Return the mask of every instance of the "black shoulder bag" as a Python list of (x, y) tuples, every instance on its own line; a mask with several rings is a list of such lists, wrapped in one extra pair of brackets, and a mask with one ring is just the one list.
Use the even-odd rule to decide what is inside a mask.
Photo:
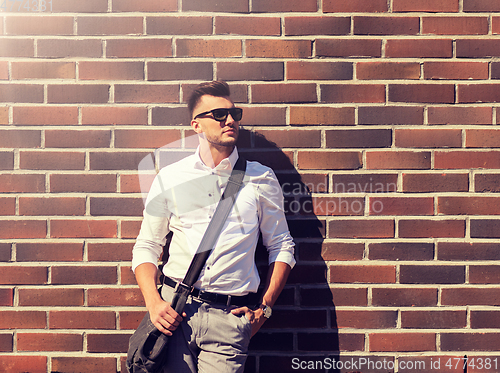
[[(178, 314), (182, 314), (186, 301), (206, 262), (215, 244), (225, 222), (235, 202), (237, 194), (242, 186), (246, 168), (246, 161), (240, 155), (234, 167), (224, 192), (219, 202), (213, 217), (204, 235), (183, 281), (176, 287), (171, 305)], [(168, 346), (168, 336), (159, 331), (151, 322), (148, 311), (136, 331), (130, 338), (126, 364), (129, 373), (156, 373), (162, 370), (166, 359), (166, 350)]]

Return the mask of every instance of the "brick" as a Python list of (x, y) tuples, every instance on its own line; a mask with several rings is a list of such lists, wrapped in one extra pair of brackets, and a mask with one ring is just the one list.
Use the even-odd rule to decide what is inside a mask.
[(496, 57), (500, 55), (499, 51), (500, 47), (500, 40), (494, 39), (462, 39), (456, 41), (456, 56), (459, 57), (471, 58)]
[(368, 107), (359, 107), (358, 112), (358, 123), (370, 125), (373, 124), (403, 124), (414, 125), (423, 124), (423, 118), (424, 114), (423, 107), (414, 106), (410, 107), (386, 106), (370, 106)]
[(331, 313), (336, 318), (337, 326), (340, 328), (373, 329), (378, 329), (395, 328), (397, 319), (397, 311), (344, 311), (340, 310)]
[(0, 291), (0, 306), (5, 307), (3, 306), (12, 307), (13, 305), (13, 297), (14, 293), (13, 292), (13, 288), (1, 288)]
[(491, 65), (491, 78), (494, 79), (500, 79), (500, 64), (498, 63), (492, 62)]
[(0, 170), (13, 170), (14, 162), (14, 153), (11, 151), (2, 151), (4, 152), (0, 152)]
[(5, 148), (39, 148), (41, 145), (41, 132), (37, 130), (0, 130), (0, 147)]
[(464, 0), (464, 4), (463, 5), (464, 11), (477, 12), (488, 12), (492, 11), (495, 12), (500, 11), (500, 4), (493, 0)]
[(444, 305), (468, 306), (479, 305), (489, 305), (496, 306), (500, 305), (500, 293), (497, 288), (482, 288), (474, 287), (472, 288), (456, 288), (442, 289), (441, 304)]
[(78, 124), (78, 107), (47, 106), (35, 106), (33, 107), (25, 106), (13, 108), (13, 123), (20, 125), (74, 125)]
[(25, 103), (43, 103), (43, 85), (25, 84), (0, 84), (0, 102)]
[(500, 341), (498, 333), (441, 333), (441, 351), (496, 351), (500, 350)]
[(72, 373), (77, 373), (81, 371), (92, 372), (90, 371), (99, 372), (116, 372), (116, 357), (73, 357), (55, 356), (51, 358), (52, 371)]
[(248, 1), (244, 0), (208, 0), (201, 2), (197, 0), (184, 0), (182, 6), (182, 11), (216, 12), (249, 13), (249, 6)]
[(37, 41), (37, 56), (40, 57), (54, 58), (79, 57), (102, 57), (103, 49), (101, 40), (91, 39), (82, 40), (66, 39), (41, 39)]
[(440, 79), (457, 80), (480, 79), (488, 79), (488, 64), (483, 62), (424, 62), (424, 75), (425, 79)]
[(407, 215), (411, 216), (416, 215), (434, 215), (434, 201), (432, 197), (422, 198), (417, 198), (407, 197), (403, 198), (397, 197), (369, 197), (369, 214), (374, 216), (401, 215)]
[(494, 17), (496, 16), (492, 17), (492, 34), (500, 34), (500, 17)]
[(369, 13), (382, 12), (388, 12), (387, 2), (383, 0), (352, 0), (348, 2), (339, 2), (335, 0), (323, 0), (323, 11), (326, 12), (344, 13), (363, 12)]
[(378, 219), (374, 220), (362, 219), (357, 219), (353, 220), (333, 220), (329, 222), (329, 237), (334, 238), (385, 238), (394, 237), (394, 230), (395, 226), (393, 220), (386, 220)]
[(471, 234), (471, 238), (496, 238), (500, 237), (497, 231), (500, 225), (500, 221), (497, 220), (483, 219), (479, 220), (471, 220), (470, 226)]
[[(147, 17), (146, 22), (147, 34), (152, 35), (212, 35), (212, 17), (206, 16), (182, 16), (178, 17), (172, 16), (156, 16), (152, 17)], [(239, 16), (238, 19), (242, 19)]]
[(451, 238), (453, 237), (458, 238), (465, 237), (465, 220), (460, 220), (400, 220), (399, 223), (399, 237), (410, 238), (429, 238), (433, 237), (446, 238)]
[(306, 289), (301, 289), (301, 296), (300, 298), (302, 306), (331, 306), (333, 303), (338, 306), (367, 306), (367, 288), (350, 288), (346, 289), (338, 288), (308, 288)]
[(132, 242), (117, 242), (97, 243), (93, 243), (89, 242), (87, 252), (88, 250), (88, 261), (131, 261), (132, 257), (132, 250), (134, 243)]
[(349, 334), (327, 333), (298, 333), (298, 351), (305, 351), (363, 351), (365, 342), (363, 334)]
[(68, 174), (54, 174), (50, 175), (50, 192), (55, 193), (109, 193), (117, 191), (117, 179), (116, 175), (110, 174)]
[(432, 333), (369, 333), (370, 351), (384, 352), (397, 351), (405, 352), (420, 351), (436, 351), (436, 335)]
[[(245, 107), (244, 110), (244, 116), (242, 122), (246, 125), (286, 125), (286, 109), (281, 107)], [(240, 137), (243, 130), (240, 127)]]
[(73, 35), (73, 17), (65, 16), (30, 16), (10, 16), (5, 19), (5, 30), (6, 35)]
[(457, 90), (457, 101), (460, 103), (488, 102), (500, 102), (500, 94), (496, 91), (500, 88), (500, 84), (491, 84), (487, 85), (483, 84), (471, 85), (465, 85), (459, 84)]
[(111, 132), (107, 130), (45, 130), (45, 146), (48, 148), (98, 148), (102, 147), (106, 148), (110, 146), (111, 140)]
[(316, 56), (319, 57), (381, 57), (382, 40), (377, 39), (317, 39), (315, 43), (316, 45)]
[(0, 79), (3, 80), (8, 80), (9, 78), (9, 65), (8, 61), (4, 61), (0, 62)]
[[(251, 35), (254, 36), (262, 35), (269, 36), (281, 36), (281, 20), (277, 17), (241, 17), (219, 16), (214, 17), (215, 30), (215, 34)], [(212, 30), (210, 22), (210, 29), (208, 33), (211, 34)]]
[(462, 147), (462, 130), (458, 129), (395, 129), (395, 146), (405, 148), (426, 148), (449, 147)]
[(93, 284), (117, 284), (117, 271), (116, 267), (96, 266), (53, 266), (51, 273), (51, 283), (56, 285)]
[(83, 244), (81, 243), (66, 242), (42, 243), (28, 243), (24, 242), (22, 243), (17, 243), (16, 248), (16, 261), (21, 262), (50, 262), (54, 261), (59, 262), (64, 262), (83, 261)]
[(148, 70), (148, 81), (185, 80), (203, 80), (210, 81), (213, 77), (213, 64), (210, 62), (148, 62), (147, 66)]
[(90, 170), (138, 170), (139, 164), (144, 158), (149, 157), (151, 153), (145, 152), (90, 152)]
[(20, 39), (10, 38), (6, 39), (0, 40), (0, 57), (34, 57), (34, 39)]
[(17, 238), (15, 239), (24, 238), (45, 238), (47, 234), (47, 225), (46, 221), (38, 220), (2, 220), (0, 223), (0, 238), (4, 239)]
[(136, 12), (134, 11), (142, 12), (165, 12), (176, 11), (178, 10), (177, 6), (178, 4), (176, 0), (143, 0), (140, 2), (133, 0), (114, 0), (112, 3), (112, 12)]
[(109, 99), (109, 94), (110, 86), (105, 84), (95, 85), (69, 85), (49, 85), (47, 89), (47, 101), (50, 103), (107, 103)]
[(489, 25), (488, 24), (488, 17), (422, 17), (422, 34), (451, 35), (484, 35), (488, 34)]
[(62, 152), (40, 151), (22, 151), (20, 154), (20, 169), (45, 170), (84, 170), (85, 154), (82, 152)]
[(324, 216), (359, 216), (363, 215), (365, 202), (363, 198), (335, 197), (315, 197), (311, 198), (308, 197), (302, 198), (295, 204), (285, 199), (285, 213), (292, 215), (295, 214), (307, 215)]
[(142, 311), (121, 311), (120, 313), (119, 311), (119, 316), (120, 330), (135, 329), (139, 326), (140, 323), (144, 316), (144, 312)]
[[(9, 262), (11, 259), (12, 244), (8, 243), (1, 243), (0, 246), (0, 262)], [(2, 295), (4, 295), (0, 293), (0, 297)], [(2, 305), (2, 302), (0, 302), (0, 305)]]
[(353, 64), (349, 62), (318, 62), (296, 61), (291, 61), (286, 63), (287, 79), (292, 80), (352, 80), (353, 76)]
[(409, 84), (405, 85), (399, 84), (389, 84), (389, 96), (388, 94), (389, 101), (396, 102), (434, 103), (455, 103), (455, 87), (451, 84)]
[(460, 284), (465, 282), (465, 266), (435, 266), (413, 265), (401, 265), (399, 277), (400, 283), (405, 284)]
[(438, 242), (437, 258), (438, 260), (461, 261), (475, 261), (498, 260), (500, 257), (500, 246), (496, 243), (475, 242), (471, 243), (459, 242)]
[(246, 57), (281, 58), (306, 58), (312, 56), (312, 42), (308, 40), (282, 40), (263, 39), (259, 40), (245, 40), (245, 49)]
[(359, 174), (355, 175), (343, 174), (334, 174), (332, 177), (332, 189), (333, 193), (378, 193), (397, 192), (397, 174)]
[(420, 25), (420, 21), (419, 17), (393, 17), (357, 16), (353, 16), (354, 28), (354, 35), (415, 35), (419, 33)]
[(337, 169), (359, 169), (362, 165), (361, 152), (352, 152), (346, 151), (342, 152), (332, 151), (298, 151), (298, 160), (297, 164), (300, 169), (324, 169), (328, 170)]
[(411, 0), (394, 0), (393, 7), (393, 12), (437, 12), (459, 12), (459, 0), (422, 0), (417, 3)]
[[(216, 65), (218, 79), (226, 81), (244, 81), (248, 80), (261, 81), (281, 81), (284, 77), (284, 64), (281, 62), (218, 62)], [(184, 66), (186, 63), (182, 63)]]
[(392, 40), (387, 40), (385, 57), (398, 58), (451, 58), (453, 53), (452, 48), (452, 40), (442, 39), (390, 39)]
[(434, 256), (434, 245), (431, 243), (418, 242), (420, 243), (406, 242), (401, 242), (391, 243), (373, 243), (369, 244), (369, 258), (370, 260), (413, 261), (433, 260)]
[[(5, 334), (7, 333), (3, 333), (1, 334), (0, 335), (0, 352), (12, 352), (13, 350), (13, 334), (11, 333)], [(0, 367), (1, 369), (1, 364)]]
[(381, 103), (385, 102), (385, 86), (380, 84), (367, 85), (363, 84), (356, 85), (352, 84), (323, 84), (320, 86), (321, 92), (321, 102), (344, 103), (348, 103), (352, 102), (357, 103)]
[(7, 372), (7, 371), (18, 372), (26, 371), (26, 369), (29, 369), (29, 372), (36, 373), (43, 373), (47, 371), (47, 356), (37, 356), (7, 355), (3, 355), (0, 364), (0, 370)]
[(330, 261), (353, 260), (359, 260), (363, 259), (364, 248), (364, 244), (360, 243), (329, 242), (328, 242), (320, 244), (312, 243), (300, 243), (298, 253), (301, 260)]
[(151, 129), (147, 130), (143, 129), (139, 130), (115, 130), (115, 147), (120, 148), (158, 148), (181, 140), (181, 134), (180, 130), (168, 129)]
[(186, 124), (190, 123), (190, 119), (188, 111), (183, 107), (154, 107), (152, 110), (152, 124), (158, 126), (168, 125), (166, 126), (174, 125), (179, 125)]
[[(263, 330), (278, 329), (286, 328), (293, 324), (297, 329), (312, 328), (327, 328), (327, 316), (325, 310), (277, 310), (275, 314), (279, 316), (274, 320), (267, 323)], [(297, 321), (298, 319), (303, 319), (299, 324)]]
[(83, 3), (77, 0), (52, 0), (52, 12), (60, 12), (83, 13), (103, 13), (107, 12), (108, 6), (107, 0), (89, 0)]
[(159, 57), (172, 57), (172, 39), (164, 39), (140, 38), (138, 39), (111, 39), (106, 41), (106, 57), (132, 58)]
[(372, 289), (372, 293), (373, 297), (372, 301), (373, 305), (378, 306), (403, 307), (408, 307), (415, 306), (419, 307), (436, 306), (438, 297), (437, 289), (427, 288), (413, 288), (376, 288)]
[(9, 107), (5, 106), (4, 107), (0, 107), (0, 124), (9, 124)]
[(487, 152), (475, 151), (435, 151), (434, 169), (456, 169), (489, 168), (496, 169), (500, 167), (500, 160), (496, 151)]
[(471, 310), (471, 328), (483, 328), (487, 329), (494, 328), (500, 328), (500, 315), (497, 311), (493, 311)]
[(76, 66), (75, 62), (51, 62), (47, 61), (33, 62), (20, 62), (12, 62), (12, 79), (75, 79), (76, 75)]
[(452, 174), (448, 173), (432, 174), (413, 174), (403, 173), (403, 192), (419, 192), (423, 193), (428, 192), (467, 192), (469, 189), (469, 181), (468, 174)]
[(428, 120), (429, 124), (455, 124), (462, 125), (488, 124), (492, 124), (492, 109), (487, 107), (428, 107)]
[(347, 35), (350, 33), (351, 25), (351, 20), (347, 17), (332, 17), (328, 16), (318, 17), (285, 17), (285, 35), (288, 36), (313, 35)]
[(147, 124), (147, 108), (135, 107), (82, 107), (82, 124), (86, 124), (97, 125), (101, 124), (106, 125), (106, 124), (111, 125)]
[(19, 197), (19, 215), (43, 216), (58, 215), (85, 215), (85, 198), (81, 197), (47, 197), (43, 198), (33, 197)]
[(131, 269), (131, 266), (122, 266), (120, 271), (119, 278), (119, 283), (123, 285), (137, 285), (137, 282), (134, 274)]
[(58, 238), (113, 238), (117, 237), (117, 225), (115, 220), (84, 220), (78, 219), (80, 220), (51, 220), (51, 237)]
[(251, 86), (252, 92), (252, 101), (255, 103), (286, 103), (317, 102), (316, 84), (306, 84), (284, 83), (282, 84), (255, 84)]
[(358, 62), (356, 65), (356, 78), (363, 80), (409, 79), (420, 79), (420, 64), (411, 62)]
[(370, 151), (366, 153), (366, 168), (369, 169), (430, 169), (431, 163), (431, 156), (430, 152), (395, 151)]
[(360, 130), (329, 130), (325, 132), (326, 136), (326, 148), (379, 148), (390, 147), (392, 142), (392, 131), (388, 129), (362, 129)]
[(83, 351), (83, 336), (80, 334), (58, 333), (17, 333), (17, 347), (18, 351)]
[(115, 102), (120, 103), (174, 103), (179, 102), (179, 85), (173, 85), (130, 84), (115, 84)]
[(475, 192), (496, 192), (500, 191), (500, 175), (496, 174), (476, 174), (474, 180)]
[(51, 288), (35, 289), (23, 288), (19, 290), (19, 306), (83, 306), (84, 302), (84, 290), (76, 288)]
[(474, 284), (495, 284), (499, 283), (500, 279), (500, 273), (498, 267), (494, 265), (483, 265), (479, 266), (471, 265), (469, 268), (469, 283)]
[(396, 279), (396, 270), (395, 266), (367, 265), (334, 265), (336, 266), (331, 268), (329, 283), (395, 283)]
[(144, 209), (142, 198), (130, 197), (113, 198), (99, 197), (90, 197), (90, 214), (93, 216), (141, 216)]
[(466, 138), (466, 147), (485, 148), (492, 148), (499, 147), (500, 145), (499, 137), (498, 137), (500, 133), (494, 130), (486, 129), (480, 130), (468, 129), (465, 130)]
[(115, 288), (106, 289), (100, 288), (102, 289), (88, 289), (88, 305), (92, 307), (93, 306), (105, 307), (108, 306), (144, 306), (143, 296), (138, 288), (127, 288), (113, 289)]
[(466, 328), (466, 311), (401, 311), (401, 325), (403, 328), (426, 329), (441, 329)]
[(149, 192), (151, 186), (153, 181), (156, 175), (155, 171), (150, 173), (141, 173), (140, 175), (134, 174), (136, 175), (121, 175), (120, 180), (120, 192), (125, 193), (132, 193)]
[[(260, 148), (265, 147), (269, 147), (271, 143), (281, 148), (296, 147), (320, 147), (321, 143), (321, 132), (313, 130), (309, 131), (295, 130), (260, 130), (257, 132), (260, 136), (256, 137), (255, 142), (255, 147)], [(266, 141), (260, 141), (261, 137), (262, 135)]]
[(0, 284), (24, 285), (31, 284), (38, 284), (42, 285), (47, 283), (47, 278), (48, 274), (47, 267), (27, 267), (21, 266), (17, 267), (9, 266), (2, 266), (2, 273), (0, 276)]
[(137, 61), (132, 62), (128, 61), (123, 61), (119, 62), (109, 61), (104, 62), (102, 61), (97, 62), (91, 61), (83, 61), (79, 63), (79, 79), (84, 80), (144, 80), (144, 63)]
[(143, 17), (114, 17), (102, 16), (80, 17), (82, 16), (76, 18), (78, 35), (132, 35), (134, 34), (139, 35), (143, 34)]
[(176, 42), (176, 57), (210, 57), (214, 58), (221, 57), (242, 57), (242, 42), (239, 40), (229, 39), (231, 40), (199, 39), (178, 39)]
[(345, 107), (341, 108), (324, 107), (310, 106), (290, 106), (290, 125), (353, 125), (355, 121), (354, 114), (354, 108), (349, 108)]
[(2, 197), (4, 198), (0, 198), (0, 214), (3, 215), (11, 215), (11, 216), (16, 214), (16, 204), (15, 197)]
[(0, 319), (0, 325), (2, 329), (46, 329), (46, 311), (0, 311), (1, 318)]

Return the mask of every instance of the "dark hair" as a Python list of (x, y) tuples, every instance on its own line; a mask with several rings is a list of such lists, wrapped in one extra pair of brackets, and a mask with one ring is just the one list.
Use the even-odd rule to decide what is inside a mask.
[(188, 108), (190, 116), (192, 117), (194, 109), (198, 104), (202, 96), (207, 95), (218, 97), (230, 97), (230, 91), (229, 87), (227, 83), (223, 81), (213, 81), (201, 83), (197, 86), (191, 94), (188, 100)]

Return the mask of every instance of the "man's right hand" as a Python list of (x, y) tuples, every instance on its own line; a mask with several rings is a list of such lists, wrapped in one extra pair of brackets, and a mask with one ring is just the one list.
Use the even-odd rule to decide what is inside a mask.
[[(159, 330), (166, 335), (171, 336), (173, 331), (176, 329), (182, 320), (182, 318), (170, 305), (170, 303), (166, 302), (161, 299), (154, 301), (154, 303), (147, 308), (149, 312), (151, 321), (155, 326)], [(183, 316), (186, 317), (186, 313), (183, 313)]]

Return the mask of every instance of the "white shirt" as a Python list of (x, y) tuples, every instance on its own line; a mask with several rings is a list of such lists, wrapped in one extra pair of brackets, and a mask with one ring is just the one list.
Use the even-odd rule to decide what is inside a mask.
[[(149, 262), (156, 265), (165, 243), (165, 237), (170, 231), (174, 232), (169, 251), (169, 259), (163, 270), (164, 274), (176, 280), (182, 280), (213, 215), (238, 156), (236, 147), (231, 155), (213, 169), (205, 165), (201, 160), (198, 149), (196, 153), (160, 170), (153, 183), (147, 198), (141, 229), (133, 249), (132, 269), (143, 263)], [(225, 224), (213, 251), (209, 257), (195, 287), (211, 292), (234, 295), (244, 295), (258, 290), (260, 280), (255, 262), (255, 250), (260, 231), (269, 255), (269, 263), (280, 261), (295, 266), (294, 244), (289, 232), (283, 209), (283, 194), (274, 172), (269, 168), (257, 162), (247, 162), (244, 184), (237, 197), (236, 202)]]

